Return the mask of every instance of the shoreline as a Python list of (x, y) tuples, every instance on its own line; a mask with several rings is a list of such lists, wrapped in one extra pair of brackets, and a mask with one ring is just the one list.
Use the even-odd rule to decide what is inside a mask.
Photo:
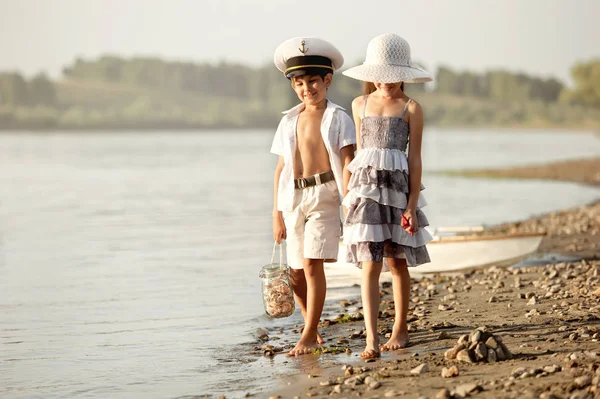
[[(485, 398), (600, 398), (600, 220), (600, 199), (591, 204), (532, 217), (522, 221), (501, 224), (487, 229), (486, 233), (496, 234), (545, 231), (547, 235), (537, 251), (541, 254), (559, 254), (580, 260), (514, 268), (486, 268), (444, 275), (428, 275), (411, 281), (412, 292), (408, 318), (411, 344), (407, 349), (383, 353), (381, 358), (371, 363), (358, 357), (364, 346), (364, 325), (360, 317), (361, 306), (359, 289), (355, 298), (339, 301), (340, 313), (335, 316), (323, 314), (320, 330), (326, 340), (323, 346), (333, 353), (324, 355), (306, 355), (317, 367), (281, 378), (280, 387), (252, 396), (270, 398), (335, 397), (400, 398), (456, 398), (470, 396)], [(461, 336), (484, 326), (501, 339), (515, 358), (494, 363), (470, 363), (447, 359), (444, 354), (455, 345)], [(384, 343), (393, 323), (393, 306), (390, 283), (383, 282), (379, 324), (380, 339)], [(254, 356), (282, 356), (297, 334), (280, 330), (286, 339), (261, 342), (254, 346)], [(566, 160), (568, 172), (560, 176), (560, 180), (600, 186), (600, 158), (596, 158), (594, 174), (598, 179), (576, 180), (588, 160)], [(540, 166), (503, 169), (504, 176), (522, 178), (522, 174), (511, 172), (528, 170), (530, 178), (547, 179), (559, 168), (565, 169), (565, 161)], [(458, 376), (447, 378), (441, 377), (442, 369), (457, 366)], [(301, 364), (307, 360), (292, 357), (288, 362)], [(427, 369), (419, 373), (413, 369), (420, 367)]]
[[(272, 131), (277, 124), (279, 120), (269, 123), (252, 125), (226, 124), (209, 125), (205, 124), (161, 124), (119, 125), (61, 126), (0, 126), (0, 134), (21, 133), (41, 133), (45, 134), (66, 133), (76, 134), (95, 133), (118, 134), (122, 132), (135, 132), (152, 134), (156, 132), (166, 131), (189, 132), (202, 133), (208, 131), (247, 130), (258, 129)], [(477, 132), (482, 129), (491, 130), (497, 130), (507, 134), (524, 131), (536, 133), (550, 133), (589, 134), (600, 135), (600, 126), (556, 126), (534, 125), (457, 125), (431, 124), (428, 128), (437, 129), (459, 130), (470, 132)]]

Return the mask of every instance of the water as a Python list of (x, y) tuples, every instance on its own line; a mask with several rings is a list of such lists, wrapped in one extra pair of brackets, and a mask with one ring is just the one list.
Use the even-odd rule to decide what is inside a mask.
[[(223, 131), (195, 133), (0, 134), (0, 396), (14, 398), (53, 397), (171, 398), (203, 394), (241, 397), (246, 392), (257, 392), (276, 375), (304, 368), (303, 361), (248, 359), (234, 345), (252, 340), (252, 332), (256, 329), (300, 322), (299, 314), (285, 320), (272, 321), (263, 316), (258, 269), (270, 259), (271, 244), (272, 175), (276, 157), (268, 153), (272, 131)], [(424, 193), (429, 203), (425, 210), (433, 226), (447, 225), (494, 224), (562, 208), (584, 204), (600, 197), (599, 189), (567, 183), (442, 177), (428, 172), (445, 169), (516, 165), (600, 154), (600, 141), (591, 134), (524, 132), (428, 130), (424, 140)], [(328, 293), (330, 300), (346, 295), (350, 290), (342, 285)]]

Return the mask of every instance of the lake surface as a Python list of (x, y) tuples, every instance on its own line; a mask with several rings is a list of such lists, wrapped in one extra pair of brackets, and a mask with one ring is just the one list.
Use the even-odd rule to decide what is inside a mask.
[[(173, 398), (206, 394), (239, 397), (273, 383), (275, 375), (301, 370), (303, 362), (260, 359), (247, 363), (240, 354), (238, 344), (252, 340), (252, 333), (259, 327), (285, 326), (302, 320), (298, 312), (288, 319), (274, 321), (264, 317), (258, 274), (260, 267), (269, 262), (271, 249), (272, 178), (276, 157), (268, 153), (273, 132), (252, 130), (207, 132), (44, 134), (0, 133), (0, 396), (10, 398), (106, 397), (117, 398)], [(424, 194), (429, 204), (424, 210), (433, 226), (491, 224), (527, 218), (532, 215), (584, 204), (600, 198), (600, 189), (568, 183), (445, 177), (433, 173), (438, 170), (508, 166), (600, 155), (600, 140), (590, 133), (515, 131), (469, 131), (428, 129), (424, 137)], [(328, 294), (330, 307), (334, 299), (356, 291), (341, 281)]]

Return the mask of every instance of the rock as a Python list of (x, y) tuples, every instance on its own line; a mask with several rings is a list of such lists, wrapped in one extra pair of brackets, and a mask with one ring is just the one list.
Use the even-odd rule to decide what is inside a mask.
[(589, 375), (585, 375), (577, 378), (573, 381), (574, 385), (577, 389), (582, 389), (586, 387), (591, 384), (592, 380), (592, 379)]
[(468, 350), (467, 349), (463, 349), (459, 351), (456, 356), (456, 360), (469, 363), (474, 363), (474, 362)]
[(469, 341), (469, 335), (465, 334), (458, 339), (458, 344), (462, 344), (466, 347), (468, 345)]
[(455, 388), (453, 392), (454, 397), (460, 398), (464, 398), (468, 396), (472, 393), (477, 393), (481, 391), (482, 387), (474, 383), (466, 383), (468, 384), (463, 384), (456, 387)]
[(488, 348), (495, 349), (498, 347), (498, 344), (495, 338), (492, 336), (493, 337), (489, 337), (486, 341), (485, 344)]
[(358, 330), (357, 330), (353, 332), (352, 332), (350, 336), (351, 339), (355, 339), (361, 337), (362, 335), (362, 331)]
[(445, 388), (441, 390), (436, 394), (435, 399), (452, 399), (452, 397), (449, 390)]
[(344, 381), (344, 385), (349, 385), (353, 386), (362, 385), (364, 382), (363, 378), (360, 376), (354, 376), (350, 378), (349, 378)]
[(511, 377), (518, 378), (527, 371), (524, 367), (519, 367), (517, 368), (512, 370), (511, 375)]
[(266, 357), (271, 357), (275, 356), (275, 352), (271, 349), (266, 349), (268, 350), (264, 350), (263, 355)]
[(470, 338), (470, 342), (476, 344), (480, 339), (482, 335), (482, 333), (480, 330), (476, 330), (471, 334)]
[(552, 392), (544, 392), (540, 394), (539, 399), (563, 399), (563, 397), (556, 394)]
[(458, 345), (446, 351), (444, 354), (445, 359), (449, 360), (453, 360), (456, 359), (456, 356), (459, 351), (465, 348), (464, 345)]
[(543, 369), (544, 372), (551, 374), (561, 371), (561, 366), (555, 364), (550, 366), (545, 366)]
[(332, 392), (334, 393), (341, 394), (342, 392), (342, 390), (341, 385), (335, 385), (333, 388)]
[(439, 340), (443, 339), (447, 339), (451, 338), (449, 334), (447, 332), (443, 331), (439, 334), (438, 339)]
[(490, 348), (487, 353), (487, 360), (489, 363), (493, 363), (497, 362), (497, 355), (495, 351), (495, 350)]
[(579, 334), (576, 332), (571, 334), (570, 333), (569, 338), (570, 340), (575, 341), (579, 338)]
[(449, 378), (454, 377), (459, 375), (459, 371), (457, 367), (455, 366), (453, 366), (449, 368), (443, 367), (441, 372), (441, 376), (444, 378)]
[(400, 396), (402, 396), (406, 393), (403, 391), (399, 391), (392, 390), (385, 392), (384, 396), (387, 398), (390, 398)]
[(354, 374), (354, 370), (352, 366), (347, 366), (344, 373), (345, 377), (348, 377)]
[(498, 302), (498, 298), (494, 296), (493, 296), (489, 298), (488, 302), (491, 303)]
[(528, 302), (527, 301), (527, 305), (531, 305), (532, 306), (537, 304), (537, 301), (535, 296), (531, 298), (530, 298)]
[(372, 382), (368, 385), (370, 389), (377, 389), (381, 387), (381, 383), (379, 381), (376, 381)]
[(414, 375), (419, 375), (429, 371), (429, 367), (427, 363), (424, 363), (420, 365), (411, 370), (410, 373)]
[(569, 399), (591, 399), (591, 395), (590, 395), (585, 391), (577, 391), (573, 393), (569, 397)]
[(488, 351), (486, 345), (480, 342), (476, 346), (474, 350), (474, 353), (477, 361), (483, 361), (487, 360), (487, 353)]
[[(499, 357), (498, 356), (498, 360), (500, 360), (513, 359), (514, 355), (512, 353), (500, 339), (498, 342), (499, 344), (499, 348), (496, 349), (501, 349), (503, 353), (505, 358), (503, 359), (502, 359)], [(497, 355), (499, 355), (498, 352)]]

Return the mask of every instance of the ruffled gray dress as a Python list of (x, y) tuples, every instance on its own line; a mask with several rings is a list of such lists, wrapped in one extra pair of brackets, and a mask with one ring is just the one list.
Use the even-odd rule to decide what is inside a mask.
[[(380, 262), (387, 258), (399, 258), (406, 259), (408, 266), (416, 266), (430, 261), (426, 245), (432, 238), (428, 231), (422, 228), (430, 224), (421, 209), (427, 203), (420, 192), (416, 213), (420, 228), (412, 236), (401, 227), (401, 216), (405, 212), (408, 201), (409, 185), (408, 159), (406, 152), (409, 140), (410, 130), (405, 118), (410, 99), (402, 115), (398, 117), (365, 116), (364, 111), (360, 130), (361, 148), (348, 168), (352, 174), (344, 204), (349, 209), (344, 224), (344, 243), (347, 249), (346, 261), (361, 267), (361, 262), (370, 261)], [(388, 269), (384, 261), (384, 271)]]

